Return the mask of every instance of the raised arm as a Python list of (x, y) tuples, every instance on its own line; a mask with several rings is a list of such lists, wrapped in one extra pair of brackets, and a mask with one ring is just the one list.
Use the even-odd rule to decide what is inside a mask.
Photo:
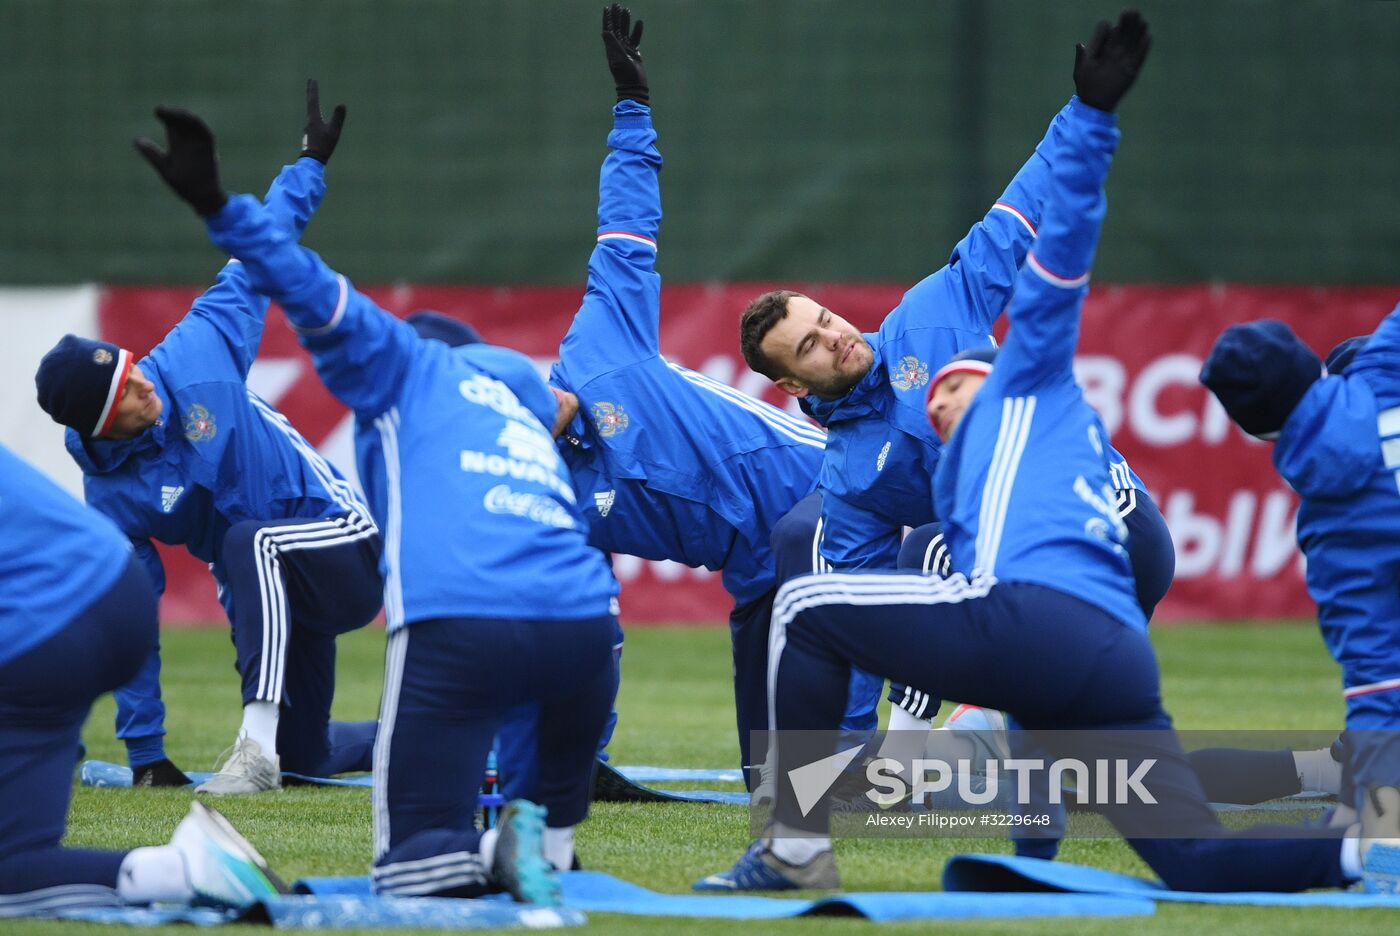
[(346, 112), (344, 104), (336, 105), (329, 122), (322, 117), (318, 81), (308, 78), (306, 90), (306, 116), (300, 153), (295, 163), (283, 168), (264, 198), (264, 203), (276, 220), (299, 240), (325, 193), (324, 171), (340, 139)]
[(1093, 55), (1078, 45), (1073, 76), (1077, 94), (1053, 119), (1042, 142), (989, 211), (955, 247), (947, 266), (911, 289), (905, 302), (916, 303), (918, 311), (932, 316), (931, 324), (963, 328), (979, 334), (990, 334), (996, 320), (1007, 306), (1029, 249), (1038, 234), (1055, 167), (1068, 142), (1098, 121), (1103, 112), (1111, 112), (1135, 80), (1142, 58), (1116, 58), (1110, 67), (1102, 67), (1102, 45), (1114, 31), (1101, 21), (1090, 44)]
[(580, 379), (659, 353), (660, 280), (654, 271), (661, 209), (658, 173), (663, 166), (650, 116), (648, 87), (639, 49), (642, 23), (631, 26), (627, 9), (614, 5), (604, 11), (603, 40), (618, 99), (613, 109), (613, 129), (608, 138), (609, 151), (600, 174), (597, 243), (589, 262), (587, 286), (583, 302), (561, 347), (561, 357), (570, 376)]
[[(296, 162), (283, 168), (269, 188), (263, 201), (278, 222), (299, 238), (325, 195), (324, 169), (338, 141), (346, 109), (338, 106), (329, 124), (321, 118), (317, 82), (307, 81), (307, 119), (302, 138), (302, 150)], [(214, 140), (207, 127), (189, 112), (159, 107), (155, 114), (167, 127), (168, 151), (163, 151), (149, 139), (136, 140), (136, 148), (171, 186), (186, 185), (189, 194), (186, 199), (202, 214), (217, 210), (228, 199), (219, 184)], [(198, 331), (211, 331), (222, 339), (235, 375), (243, 379), (258, 352), (268, 301), (252, 289), (240, 265), (233, 260), (222, 269), (214, 284), (195, 301), (185, 320)], [(178, 340), (200, 340), (200, 353), (207, 356), (209, 345), (196, 336), (184, 335)], [(206, 367), (213, 369), (215, 362), (206, 358)]]
[[(363, 418), (372, 418), (392, 407), (418, 342), (411, 327), (384, 311), (352, 287), (346, 278), (329, 269), (315, 253), (297, 244), (297, 232), (284, 227), (274, 209), (245, 194), (229, 198), (219, 185), (212, 134), (199, 118), (187, 112), (161, 108), (157, 113), (172, 129), (170, 154), (163, 154), (148, 141), (138, 141), (138, 147), (176, 193), (205, 219), (212, 241), (241, 263), (241, 272), (254, 292), (278, 301), (313, 358), (321, 378), (331, 392)], [(315, 161), (329, 156), (345, 112), (338, 108), (330, 126), (334, 128), (327, 150), (326, 128), (315, 134), (309, 117), (305, 153)], [(314, 82), (308, 85), (308, 114), (320, 115)]]
[(1043, 140), (984, 217), (976, 223), (952, 251), (947, 265), (911, 288), (903, 301), (913, 314), (933, 325), (955, 327), (986, 337), (1010, 298), (1018, 271), (1039, 228), (1044, 197), (1050, 183), (1051, 169), (1067, 133), (1067, 128), (1085, 107), (1073, 98), (1053, 119)]
[[(1085, 107), (1085, 116), (1058, 155), (1041, 229), (1019, 278), (1010, 308), (1011, 329), (992, 376), (1009, 388), (1028, 389), (1040, 384), (1073, 379), (1072, 364), (1078, 336), (1080, 307), (1088, 290), (1089, 275), (1106, 207), (1103, 186), (1119, 137), (1113, 112)], [(1134, 12), (1129, 12), (1111, 29), (1102, 23), (1088, 51), (1081, 46), (1075, 74), (1095, 82), (1102, 73), (1135, 76), (1151, 44), (1145, 22)]]
[[(220, 272), (214, 284), (194, 302), (184, 322), (204, 324), (222, 337), (238, 375), (244, 379), (258, 352), (269, 300), (254, 290), (240, 262), (231, 259)], [(285, 166), (271, 185), (263, 201), (278, 224), (299, 237), (324, 195), (324, 165), (312, 158), (301, 158), (294, 164)]]
[(361, 418), (374, 418), (394, 406), (419, 342), (412, 328), (354, 289), (345, 277), (330, 269), (314, 252), (301, 246), (256, 199), (245, 195), (232, 197), (219, 212), (206, 218), (211, 241), (242, 262), (253, 289), (279, 302), (290, 323), (313, 358), (318, 373), (326, 387)]

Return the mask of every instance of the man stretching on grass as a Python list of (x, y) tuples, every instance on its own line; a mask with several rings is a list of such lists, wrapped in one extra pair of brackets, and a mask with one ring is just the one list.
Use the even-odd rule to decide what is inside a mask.
[[(380, 608), (379, 531), (355, 489), (275, 409), (247, 389), (247, 377), (262, 336), (268, 301), (252, 291), (242, 264), (230, 263), (174, 329), (139, 363), (129, 349), (68, 334), (44, 357), (36, 375), (39, 403), (54, 420), (67, 426), (67, 450), (83, 470), (86, 500), (127, 534), (159, 593), (165, 573), (152, 541), (182, 545), (209, 566), (231, 625), (242, 687), (243, 723), (227, 757), (200, 793), (251, 794), (280, 788), (281, 769), (316, 776), (369, 769), (375, 722), (331, 722), (337, 635), (369, 624)], [(324, 122), (314, 80), (307, 87), (307, 120), (301, 157), (277, 175), (265, 202), (281, 228), (299, 237), (324, 194), (324, 167), (338, 143), (343, 112)], [(119, 736), (125, 739), (136, 785), (183, 785), (189, 781), (164, 755), (159, 653), (154, 649), (134, 681), (117, 692)], [(170, 159), (146, 139), (137, 148), (167, 179), (189, 171), (180, 161), (205, 148), (214, 159), (208, 132), (183, 111), (157, 110), (172, 143)], [(198, 211), (215, 212), (227, 197), (217, 187), (192, 194)]]
[[(881, 573), (796, 578), (782, 588), (775, 609), (771, 694), (777, 729), (835, 729), (840, 714), (830, 700), (853, 664), (916, 685), (942, 685), (952, 697), (1007, 711), (1055, 757), (1072, 757), (1086, 764), (1123, 758), (1129, 768), (1148, 764), (1154, 807), (1123, 802), (1097, 806), (1169, 887), (1188, 890), (1289, 890), (1342, 886), (1361, 876), (1364, 861), (1389, 849), (1372, 841), (1340, 840), (1340, 829), (1303, 839), (1288, 827), (1250, 830), (1255, 838), (1228, 833), (1217, 821), (1162, 709), (1157, 665), (1130, 572), (1124, 524), (1115, 511), (1105, 430), (1074, 380), (1072, 365), (1082, 304), (1105, 207), (1103, 184), (1118, 137), (1113, 114), (1094, 108), (1074, 129), (1056, 165), (1042, 228), (1015, 285), (1009, 337), (986, 378), (963, 380), (956, 391), (935, 385), (926, 411), (945, 446), (933, 489), (955, 570), (949, 579)], [(781, 739), (776, 746), (779, 783), (773, 824), (732, 868), (696, 883), (699, 889), (762, 890), (840, 885), (831, 845), (829, 802), (801, 806), (789, 772), (803, 765)], [(1079, 63), (1090, 80), (1137, 71), (1150, 47), (1145, 22), (1130, 11), (1111, 29), (1103, 25)], [(1135, 732), (1130, 751), (1121, 739), (1123, 730)], [(1077, 731), (1071, 742), (1051, 729)]]
[[(842, 572), (897, 568), (904, 527), (918, 528), (937, 520), (930, 491), (941, 448), (921, 409), (930, 375), (959, 351), (993, 344), (992, 329), (1009, 301), (1017, 273), (1040, 224), (1051, 172), (1067, 137), (1088, 120), (1091, 110), (1111, 109), (1135, 75), (1125, 73), (1099, 85), (1075, 67), (1076, 96), (1054, 117), (1044, 138), (989, 211), (954, 248), (948, 263), (911, 288), (874, 334), (867, 335), (811, 297), (788, 290), (771, 291), (752, 300), (740, 318), (740, 346), (749, 368), (772, 379), (779, 389), (798, 398), (803, 409), (829, 432), (819, 480), (822, 509), (821, 554), (830, 567)], [(1168, 589), (1175, 565), (1171, 538), (1160, 512), (1122, 456), (1110, 450), (1115, 497), (1131, 530), (1130, 555), (1147, 607), (1154, 606)], [(940, 687), (891, 685), (891, 730), (925, 730), (948, 694)], [(915, 533), (927, 544), (934, 531), (927, 529)]]
[[(1400, 496), (1400, 311), (1397, 307), (1366, 340), (1352, 339), (1329, 355), (1327, 367), (1282, 321), (1262, 321), (1233, 326), (1219, 337), (1200, 375), (1241, 429), (1274, 443), (1273, 460), (1281, 475), (1301, 497), (1296, 539), (1307, 558), (1306, 577), (1325, 643), (1342, 670), (1348, 754), (1354, 786), (1354, 801), (1342, 805), (1347, 814), (1371, 826), (1381, 817), (1400, 814), (1400, 598)], [(1393, 871), (1400, 881), (1400, 862)]]
[[(32, 467), (0, 445), (0, 918), (39, 915), (54, 911), (162, 902), (241, 906), (278, 893), (279, 883), (258, 854), (220, 814), (195, 801), (167, 845), (121, 851), (74, 848), (62, 846), (80, 734), (94, 699), (130, 680), (157, 645), (156, 599), (142, 564), (130, 551), (125, 537), (109, 520), (79, 503)], [(115, 362), (89, 361), (93, 371), (109, 372)]]
[[(774, 595), (784, 576), (821, 570), (815, 548), (821, 500), (813, 494), (827, 434), (810, 422), (667, 360), (660, 353), (661, 280), (656, 270), (661, 215), (661, 156), (657, 148), (648, 81), (639, 47), (643, 25), (615, 4), (604, 11), (603, 42), (616, 93), (607, 153), (601, 169), (596, 233), (583, 300), (562, 343), (549, 380), (561, 400), (555, 428), (560, 450), (579, 488), (591, 543), (605, 551), (717, 570), (734, 603), (730, 616), (735, 703), (741, 761), (752, 784), (750, 733), (767, 727), (765, 694), (768, 629)], [(851, 692), (850, 726), (874, 729), (879, 687), (866, 684)]]
[[(556, 400), (524, 355), (483, 344), (456, 346), (420, 338), (413, 327), (381, 309), (307, 249), (257, 200), (245, 195), (199, 203), (194, 193), (220, 189), (208, 128), (191, 115), (209, 144), (195, 149), (174, 139), (170, 158), (184, 170), (163, 176), (205, 218), (212, 241), (242, 262), (254, 289), (280, 303), (327, 388), (377, 431), (376, 458), (360, 457), (360, 475), (385, 531), (383, 575), (388, 638), (385, 682), (374, 766), (372, 883), (377, 894), (472, 897), (502, 889), (523, 901), (555, 905), (560, 893), (552, 869), (573, 865), (573, 827), (587, 816), (594, 753), (607, 717), (615, 678), (612, 645), (616, 584), (603, 554), (586, 543), (587, 526), (549, 430), (556, 418)], [(495, 829), (475, 829), (476, 792), (494, 736), (509, 708), (539, 703), (540, 806), (519, 800), (508, 805)]]

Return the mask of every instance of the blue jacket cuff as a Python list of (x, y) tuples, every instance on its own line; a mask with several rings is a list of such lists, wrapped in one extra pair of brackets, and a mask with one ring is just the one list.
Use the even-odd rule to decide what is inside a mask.
[(1079, 118), (1102, 126), (1115, 127), (1117, 123), (1117, 117), (1116, 113), (1099, 110), (1087, 104), (1075, 95), (1070, 99), (1070, 112)]
[(630, 100), (622, 100), (613, 106), (614, 129), (651, 129), (651, 112), (649, 106)]

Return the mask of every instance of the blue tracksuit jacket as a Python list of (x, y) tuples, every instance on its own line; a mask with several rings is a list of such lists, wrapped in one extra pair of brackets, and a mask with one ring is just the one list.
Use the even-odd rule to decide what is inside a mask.
[(655, 265), (661, 208), (658, 175), (662, 165), (648, 107), (626, 100), (614, 106), (614, 124), (601, 174), (597, 243), (589, 263), (586, 295), (562, 346), (550, 382), (579, 396), (579, 413), (558, 443), (578, 486), (593, 545), (607, 551), (722, 570), (724, 586), (739, 603), (754, 600), (775, 587), (774, 559), (768, 542), (771, 528), (794, 504), (814, 489), (826, 435), (808, 422), (707, 377), (666, 361), (659, 353), (660, 280)]
[(604, 556), (586, 543), (587, 527), (567, 470), (550, 435), (557, 403), (527, 357), (487, 344), (450, 348), (442, 342), (421, 340), (410, 326), (385, 312), (303, 247), (252, 197), (238, 196), (208, 222), (212, 241), (243, 261), (255, 289), (279, 301), (309, 352), (326, 387), (378, 432), (377, 459), (359, 465), (362, 480), (384, 526), (385, 612), (391, 631), (420, 620), (466, 616), (524, 620), (574, 620), (609, 615), (617, 587)]
[(935, 505), (942, 518), (953, 569), (983, 581), (1035, 583), (1078, 597), (1134, 628), (1146, 630), (1126, 551), (1127, 531), (1115, 508), (1106, 431), (1075, 381), (1072, 366), (1079, 330), (1079, 317), (1105, 207), (1102, 185), (1118, 140), (1114, 116), (1082, 106), (1056, 157), (1040, 232), (1017, 279), (1009, 313), (1012, 328), (990, 375), (972, 400), (946, 448), (935, 475)]
[(85, 507), (34, 468), (0, 444), (0, 583), (0, 665), (19, 657), (51, 637), (108, 590), (127, 567), (131, 551), (127, 541), (110, 521)]
[[(232, 524), (251, 519), (317, 518), (365, 509), (352, 488), (277, 411), (246, 389), (246, 377), (259, 347), (268, 301), (254, 292), (240, 263), (230, 262), (175, 329), (137, 365), (154, 384), (164, 407), (161, 422), (132, 440), (89, 439), (70, 429), (66, 433), (67, 449), (83, 470), (87, 503), (107, 515), (133, 540), (158, 586), (164, 575), (150, 541), (184, 545), (198, 558), (217, 567), (222, 539)], [(277, 221), (299, 235), (324, 194), (323, 165), (305, 157), (283, 169), (267, 194), (267, 203)]]
[[(90, 439), (69, 428), (66, 434), (67, 450), (83, 470), (86, 503), (110, 518), (129, 537), (159, 593), (164, 591), (164, 571), (152, 541), (185, 546), (192, 555), (210, 564), (218, 580), (222, 539), (233, 524), (247, 520), (312, 519), (351, 512), (372, 527), (368, 511), (350, 484), (278, 412), (246, 388), (246, 379), (261, 339), (268, 302), (251, 288), (242, 265), (231, 261), (180, 323), (137, 366), (154, 385), (163, 405), (162, 420), (134, 440)], [(267, 206), (277, 222), (299, 236), (324, 195), (323, 165), (304, 157), (281, 171), (266, 195)], [(161, 733), (163, 710), (159, 704), (158, 656), (118, 695), (118, 736), (139, 737)]]
[[(924, 412), (929, 376), (960, 350), (993, 344), (992, 327), (1008, 302), (1027, 251), (1036, 234), (1053, 167), (1068, 138), (1095, 122), (1089, 108), (1074, 97), (1051, 123), (1044, 139), (987, 215), (956, 246), (947, 265), (911, 288), (874, 334), (865, 335), (875, 354), (870, 371), (847, 395), (830, 401), (810, 395), (802, 399), (803, 409), (830, 430), (820, 478), (823, 501), (823, 555), (841, 570), (896, 567), (903, 526), (918, 526), (937, 519), (932, 510), (931, 485), (941, 448)], [(1141, 481), (1124, 465), (1114, 473), (1119, 488), (1141, 488)]]
[(1273, 456), (1278, 471), (1301, 496), (1296, 535), (1307, 560), (1306, 578), (1309, 591), (1318, 605), (1320, 626), (1329, 650), (1342, 666), (1348, 707), (1348, 728), (1395, 730), (1400, 706), (1400, 312), (1397, 308), (1382, 323), (1343, 373), (1318, 380), (1305, 394), (1279, 433)]

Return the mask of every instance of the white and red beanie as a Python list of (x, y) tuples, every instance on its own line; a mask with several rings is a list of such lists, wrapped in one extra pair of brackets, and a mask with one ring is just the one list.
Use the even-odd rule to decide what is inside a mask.
[(984, 376), (990, 373), (999, 349), (993, 346), (986, 346), (962, 351), (955, 355), (935, 373), (929, 384), (929, 394), (930, 398), (940, 381), (956, 373), (972, 373)]

